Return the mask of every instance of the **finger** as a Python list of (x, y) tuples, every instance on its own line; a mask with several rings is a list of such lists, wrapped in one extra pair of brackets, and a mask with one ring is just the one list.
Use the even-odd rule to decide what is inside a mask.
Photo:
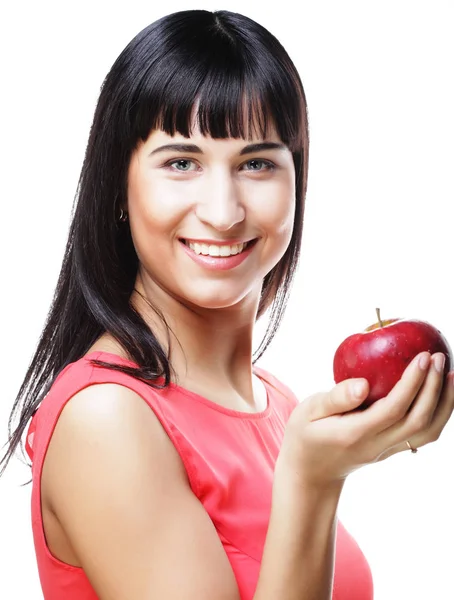
[(440, 436), (442, 432), (452, 415), (454, 408), (454, 371), (451, 371), (446, 378), (445, 384), (442, 391), (439, 403), (437, 407), (430, 427), (425, 436), (424, 435), (418, 436), (415, 440), (416, 445), (420, 446), (430, 442), (436, 441)]
[(401, 378), (386, 397), (377, 401), (368, 408), (362, 415), (367, 421), (369, 430), (373, 433), (377, 434), (383, 432), (404, 418), (423, 385), (431, 363), (431, 356), (429, 352), (424, 352), (417, 355), (405, 370)]
[(362, 378), (353, 378), (342, 381), (326, 393), (319, 393), (309, 397), (306, 401), (310, 420), (314, 421), (328, 417), (333, 415), (342, 414), (353, 410), (361, 405), (367, 397), (369, 390), (369, 385), (366, 379)]
[(432, 356), (430, 368), (410, 409), (400, 421), (394, 424), (382, 433), (381, 437), (386, 447), (390, 447), (409, 439), (411, 436), (414, 445), (415, 441), (414, 436), (429, 429), (436, 409), (440, 399), (441, 391), (443, 387), (444, 377), (443, 371), (444, 367), (445, 357), (442, 353), (437, 353)]
[(357, 432), (358, 437), (366, 431), (370, 434), (377, 435), (402, 419), (408, 411), (414, 399), (423, 383), (430, 365), (430, 355), (427, 351), (417, 355), (405, 370), (401, 378), (387, 396), (375, 402), (363, 411), (359, 412), (357, 411), (344, 417)]
[[(439, 438), (443, 430), (453, 414), (454, 408), (454, 371), (451, 371), (446, 378), (439, 402), (434, 414), (432, 422), (428, 430), (416, 436), (412, 437), (411, 442), (413, 447), (418, 448), (435, 441)], [(405, 441), (390, 448), (380, 456), (379, 460), (381, 461), (397, 453), (409, 450), (408, 446)]]

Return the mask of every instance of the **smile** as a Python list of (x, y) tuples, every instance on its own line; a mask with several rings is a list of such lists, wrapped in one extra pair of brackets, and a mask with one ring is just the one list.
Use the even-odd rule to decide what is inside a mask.
[(183, 239), (182, 242), (197, 254), (201, 255), (217, 257), (227, 257), (239, 254), (245, 250), (248, 246), (252, 244), (255, 240), (228, 245), (211, 244), (205, 243), (195, 242)]
[(210, 244), (195, 242), (184, 239), (179, 240), (183, 249), (190, 258), (199, 265), (211, 270), (227, 270), (235, 268), (245, 261), (251, 253), (259, 238), (248, 241), (230, 245)]

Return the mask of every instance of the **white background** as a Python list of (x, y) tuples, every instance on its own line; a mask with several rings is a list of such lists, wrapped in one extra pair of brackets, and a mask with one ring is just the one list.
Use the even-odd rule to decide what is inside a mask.
[[(260, 363), (291, 386), (302, 398), (332, 385), (332, 356), (339, 342), (375, 321), (375, 307), (380, 305), (383, 317), (417, 317), (434, 323), (454, 345), (452, 242), (453, 237), (454, 161), (454, 18), (452, 1), (359, 1), (239, 2), (235, 1), (186, 3), (176, 0), (162, 8), (151, 2), (94, 1), (89, 3), (5, 2), (0, 16), (1, 104), (1, 221), (2, 325), (0, 419), (0, 446), (6, 441), (6, 420), (41, 330), (60, 267), (72, 203), (100, 84), (118, 54), (138, 31), (165, 13), (189, 8), (226, 9), (245, 13), (269, 28), (286, 47), (300, 71), (309, 103), (311, 136), (310, 172), (301, 266), (282, 328)], [(339, 516), (365, 552), (373, 571), (377, 600), (421, 600), (454, 598), (452, 541), (454, 536), (452, 469), (454, 426), (452, 420), (439, 441), (412, 455), (407, 452), (351, 475), (341, 501)], [(41, 600), (31, 532), (29, 509), (30, 486), (18, 487), (30, 478), (28, 469), (15, 459), (0, 482), (0, 598), (7, 600)]]

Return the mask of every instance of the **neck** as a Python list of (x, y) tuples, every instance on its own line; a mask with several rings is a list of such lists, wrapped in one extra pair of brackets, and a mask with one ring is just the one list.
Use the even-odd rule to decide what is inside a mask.
[[(244, 398), (253, 398), (252, 354), (253, 332), (260, 296), (260, 289), (252, 293), (235, 306), (222, 309), (207, 309), (185, 304), (169, 295), (152, 281), (147, 281), (139, 275), (137, 279), (132, 299), (135, 307), (150, 327), (160, 343), (170, 354), (171, 362), (177, 377), (176, 383), (183, 385), (194, 382), (198, 385), (215, 386), (228, 390), (234, 390)], [(169, 334), (158, 315), (161, 311), (170, 329)]]

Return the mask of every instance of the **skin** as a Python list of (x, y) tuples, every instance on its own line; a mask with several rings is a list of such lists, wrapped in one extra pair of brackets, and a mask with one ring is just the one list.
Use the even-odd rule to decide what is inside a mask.
[[(128, 203), (125, 207), (140, 264), (132, 300), (163, 346), (168, 347), (167, 335), (149, 302), (163, 311), (172, 332), (170, 342), (173, 366), (179, 384), (226, 407), (247, 412), (263, 411), (266, 406), (266, 391), (261, 381), (252, 374), (252, 336), (263, 278), (283, 256), (291, 239), (295, 207), (295, 172), (291, 153), (286, 146), (241, 154), (247, 145), (266, 142), (283, 144), (274, 132), (265, 140), (261, 138), (216, 140), (203, 136), (196, 130), (190, 140), (180, 135), (170, 136), (161, 131), (154, 131), (145, 142), (139, 144), (131, 158), (128, 176)], [(81, 566), (83, 562), (70, 539), (75, 520), (65, 526), (60, 505), (68, 505), (69, 497), (64, 491), (64, 480), (57, 473), (72, 461), (65, 446), (65, 428), (70, 427), (74, 437), (74, 411), (91, 409), (94, 392), (98, 406), (104, 396), (113, 422), (115, 413), (124, 421), (122, 400), (137, 410), (139, 420), (157, 433), (154, 437), (148, 435), (139, 452), (142, 456), (160, 454), (168, 478), (177, 489), (176, 496), (190, 500), (184, 514), (194, 513), (192, 523), (202, 522), (201, 527), (210, 529), (205, 513), (190, 491), (181, 460), (154, 416), (129, 389), (106, 385), (85, 389), (69, 401), (58, 422), (45, 460), (42, 479), (43, 517), (48, 546), (56, 557), (74, 566)], [(189, 239), (232, 240), (259, 239), (250, 257), (235, 269), (227, 271), (208, 271), (188, 258), (181, 247), (180, 237)], [(102, 350), (125, 356), (124, 351), (110, 335), (104, 334), (88, 351)], [(231, 571), (218, 547), (218, 577), (225, 573), (225, 589), (235, 589)], [(175, 149), (159, 150), (164, 145), (189, 143), (199, 146), (201, 152), (183, 152)], [(188, 523), (186, 519), (178, 528), (182, 536)], [(212, 546), (220, 544), (211, 529)], [(97, 514), (95, 503), (91, 503), (93, 514)], [(80, 450), (75, 460), (83, 461)], [(93, 414), (88, 419), (93, 423), (96, 419)]]
[[(167, 338), (147, 300), (164, 312), (173, 332), (170, 341), (172, 360), (180, 384), (228, 407), (247, 412), (263, 409), (263, 389), (251, 372), (252, 333), (263, 277), (278, 261), (289, 244), (294, 218), (294, 170), (288, 148), (241, 156), (241, 151), (251, 140), (212, 140), (194, 132), (190, 142), (198, 145), (204, 153), (154, 152), (160, 145), (188, 140), (155, 132), (135, 152), (130, 162), (127, 212), (140, 264), (133, 301), (165, 347)], [(61, 414), (49, 445), (42, 474), (42, 511), (48, 548), (61, 560), (84, 569), (100, 600), (180, 599), (183, 588), (186, 600), (239, 600), (234, 574), (209, 516), (190, 488), (181, 459), (151, 410), (135, 393), (123, 386), (105, 384), (88, 387), (69, 400)], [(355, 411), (369, 393), (366, 380), (346, 380), (328, 391), (309, 397), (292, 412), (275, 470), (272, 510), (255, 600), (327, 600), (331, 598), (336, 506), (346, 477), (357, 468), (407, 449), (407, 439), (417, 448), (438, 438), (454, 408), (453, 374), (445, 381), (434, 356), (423, 353), (412, 362), (390, 394), (365, 411)], [(226, 239), (260, 238), (248, 260), (232, 271), (210, 272), (192, 262), (180, 248), (179, 237)], [(244, 165), (253, 159), (274, 161), (279, 167), (263, 174), (245, 172)], [(121, 348), (109, 336), (102, 336), (92, 348), (122, 354)], [(169, 161), (191, 160), (189, 172), (169, 168)], [(353, 383), (361, 385), (355, 394)]]
[[(200, 152), (185, 152), (159, 149), (168, 144), (187, 144), (188, 140), (181, 135), (171, 136), (156, 130), (136, 151), (130, 163), (128, 183), (128, 213), (134, 243), (140, 262), (136, 289), (163, 311), (174, 334), (171, 340), (172, 362), (181, 385), (195, 391), (203, 381), (203, 392), (212, 396), (211, 390), (223, 390), (219, 402), (240, 410), (253, 411), (261, 408), (262, 400), (254, 397), (254, 381), (251, 364), (253, 331), (263, 278), (278, 262), (288, 247), (292, 233), (295, 208), (295, 176), (292, 156), (287, 147), (240, 154), (248, 145), (263, 142), (262, 138), (215, 140), (195, 132), (190, 142), (200, 148)], [(236, 268), (225, 271), (210, 271), (191, 261), (181, 246), (180, 238), (223, 241), (259, 239), (248, 259)], [(168, 343), (159, 321), (140, 295), (135, 294), (133, 300), (166, 348)], [(274, 134), (265, 141), (282, 143)]]

